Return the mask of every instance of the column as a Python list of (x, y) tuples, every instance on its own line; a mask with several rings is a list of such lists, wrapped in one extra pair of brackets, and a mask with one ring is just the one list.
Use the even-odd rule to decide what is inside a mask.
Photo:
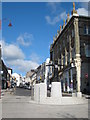
[(71, 35), (69, 35), (69, 48), (70, 60), (70, 64), (72, 60), (72, 53), (70, 52), (72, 52), (71, 48), (72, 50), (71, 45)]
[(69, 71), (67, 71), (67, 91), (69, 92), (70, 91), (69, 84)]
[(80, 54), (80, 41), (79, 36), (78, 23), (78, 18), (75, 18), (74, 21), (74, 32), (75, 36), (74, 34), (75, 42), (75, 49), (76, 57), (81, 57), (79, 56)]
[[(61, 65), (63, 65), (63, 54), (61, 52)], [(63, 66), (60, 67), (63, 68)]]
[(65, 79), (63, 74), (63, 90), (65, 93)]
[[(60, 64), (60, 58), (58, 58), (58, 64)], [(58, 66), (58, 71), (60, 71), (60, 66)]]
[(73, 78), (72, 69), (70, 70), (71, 74), (71, 83), (70, 88), (71, 86), (71, 90), (73, 93)]
[(81, 60), (79, 59), (75, 59), (76, 72), (77, 73), (76, 77), (77, 81), (77, 92), (81, 92)]
[(67, 65), (67, 51), (65, 46), (65, 65)]
[(81, 65), (80, 52), (80, 41), (79, 36), (78, 23), (78, 18), (75, 18), (74, 21), (74, 28), (75, 36), (74, 34), (75, 40), (75, 54), (76, 52), (75, 59), (76, 73), (77, 87), (77, 97), (81, 97), (82, 96), (81, 91)]

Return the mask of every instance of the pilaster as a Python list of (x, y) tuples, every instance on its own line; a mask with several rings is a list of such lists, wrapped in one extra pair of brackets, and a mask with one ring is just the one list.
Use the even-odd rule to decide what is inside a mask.
[(74, 21), (74, 27), (75, 41), (75, 60), (74, 58), (75, 61), (76, 73), (77, 87), (77, 92), (81, 92), (81, 64), (80, 51), (80, 42), (79, 35), (78, 22), (78, 18), (75, 18)]
[(72, 54), (71, 51), (72, 53), (71, 48), (72, 50), (71, 45), (71, 35), (69, 35), (69, 48), (70, 60), (70, 64), (72, 61)]
[(65, 65), (67, 65), (67, 51), (65, 46)]

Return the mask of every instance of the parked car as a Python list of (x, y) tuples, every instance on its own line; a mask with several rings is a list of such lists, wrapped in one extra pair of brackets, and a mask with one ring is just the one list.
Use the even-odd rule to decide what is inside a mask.
[(30, 90), (31, 90), (31, 86), (28, 86), (27, 89)]
[(24, 86), (25, 90), (27, 87), (27, 85), (25, 83)]
[(21, 88), (25, 87), (23, 85), (23, 83), (20, 83), (19, 87)]
[(25, 83), (24, 86), (25, 89), (27, 89), (31, 90), (31, 87), (29, 83)]

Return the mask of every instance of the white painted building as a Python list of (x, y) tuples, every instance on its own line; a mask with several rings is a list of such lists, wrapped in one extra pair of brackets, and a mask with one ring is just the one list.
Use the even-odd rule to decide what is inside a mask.
[(16, 82), (16, 86), (19, 87), (20, 83), (22, 82), (22, 78), (21, 75), (17, 74), (18, 73), (13, 73), (12, 76), (13, 80), (14, 78)]
[(37, 68), (37, 73), (36, 71), (37, 77), (37, 83), (41, 83), (41, 82), (46, 84), (49, 85), (50, 84), (50, 80), (49, 80), (51, 76), (52, 78), (52, 66), (49, 65), (53, 63), (50, 62), (50, 58), (47, 58), (45, 62), (43, 63)]
[(30, 77), (26, 77), (28, 78), (25, 78), (25, 83), (31, 82), (30, 81)]

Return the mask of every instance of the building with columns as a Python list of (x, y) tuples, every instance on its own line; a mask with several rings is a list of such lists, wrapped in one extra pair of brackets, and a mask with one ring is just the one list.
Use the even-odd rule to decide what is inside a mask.
[[(58, 80), (61, 81), (62, 89), (63, 92), (70, 92), (70, 91), (79, 93), (83, 92), (84, 93), (90, 93), (90, 83), (89, 78), (90, 78), (89, 74), (90, 60), (90, 17), (88, 16), (79, 16), (76, 10), (75, 9), (75, 3), (73, 3), (73, 7), (72, 14), (71, 18), (69, 18), (69, 14), (68, 13), (66, 23), (64, 19), (64, 23), (62, 28), (62, 30), (60, 25), (60, 30), (57, 31), (57, 35), (53, 38), (53, 43), (51, 44), (50, 51), (50, 59), (54, 65), (55, 64), (58, 65)], [(55, 81), (55, 79), (56, 78), (52, 77), (51, 81)], [(53, 71), (54, 73), (54, 70)]]
[(0, 90), (2, 85), (1, 73), (2, 68), (1, 57), (1, 44), (0, 47)]

